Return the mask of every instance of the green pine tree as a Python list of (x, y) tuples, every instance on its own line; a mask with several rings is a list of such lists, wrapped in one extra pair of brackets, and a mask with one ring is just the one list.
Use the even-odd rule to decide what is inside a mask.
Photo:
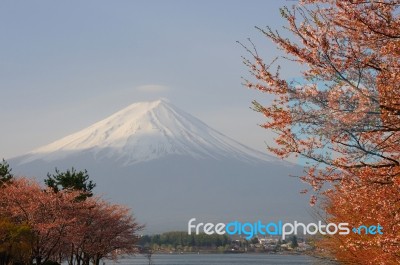
[(298, 243), (297, 236), (296, 237), (295, 235), (291, 237), (291, 247), (294, 249), (298, 247)]
[(55, 174), (48, 173), (47, 177), (44, 181), (46, 185), (54, 190), (54, 192), (58, 192), (61, 190), (75, 190), (84, 192), (77, 199), (84, 200), (89, 197), (94, 196), (92, 191), (96, 185), (96, 184), (89, 180), (89, 176), (87, 170), (77, 172), (73, 167), (70, 171), (69, 169), (64, 172), (60, 172), (56, 167), (55, 170)]
[(12, 170), (7, 162), (3, 159), (1, 163), (0, 161), (0, 186), (4, 183), (8, 182), (12, 180), (13, 176), (11, 173)]

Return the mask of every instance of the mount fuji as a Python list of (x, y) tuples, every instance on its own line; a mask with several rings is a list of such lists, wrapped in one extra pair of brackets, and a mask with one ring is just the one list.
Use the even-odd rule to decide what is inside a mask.
[(181, 110), (164, 100), (136, 103), (87, 128), (31, 152), (20, 162), (25, 163), (41, 159), (48, 162), (66, 158), (78, 152), (88, 152), (96, 159), (114, 159), (124, 166), (153, 160), (172, 155), (176, 155), (199, 159), (211, 158), (216, 160), (225, 159), (236, 159), (244, 161), (272, 161), (279, 162), (279, 160), (251, 149), (231, 139), (208, 126), (200, 120)]
[(135, 103), (120, 111), (82, 130), (21, 156), (9, 160), (14, 172), (20, 175), (35, 176), (40, 180), (56, 167), (62, 170), (73, 167), (79, 169), (87, 169), (91, 177), (97, 184), (96, 191), (110, 200), (130, 206), (139, 221), (146, 224), (148, 232), (159, 232), (175, 229), (184, 230), (187, 226), (187, 221), (193, 217), (200, 221), (212, 221), (219, 222), (240, 220), (252, 222), (258, 220), (309, 220), (307, 197), (298, 193), (304, 188), (298, 179), (288, 176), (301, 174), (302, 168), (247, 147), (211, 128), (198, 119), (164, 100)]

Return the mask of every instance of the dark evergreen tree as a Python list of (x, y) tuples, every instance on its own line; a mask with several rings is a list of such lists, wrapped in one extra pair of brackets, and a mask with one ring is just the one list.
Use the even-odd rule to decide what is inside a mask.
[(56, 192), (67, 189), (74, 190), (82, 191), (83, 193), (77, 198), (83, 200), (94, 195), (92, 191), (96, 185), (96, 184), (89, 180), (89, 176), (87, 170), (77, 172), (72, 166), (71, 170), (66, 170), (65, 172), (61, 172), (55, 167), (55, 174), (47, 173), (47, 179), (44, 180), (45, 184)]
[(7, 162), (3, 159), (1, 163), (0, 161), (0, 186), (4, 183), (5, 183), (9, 181), (13, 178), (13, 175), (11, 173), (12, 170)]
[(298, 243), (297, 236), (293, 235), (295, 236), (292, 236), (290, 240), (291, 242), (291, 246), (293, 249), (298, 247)]

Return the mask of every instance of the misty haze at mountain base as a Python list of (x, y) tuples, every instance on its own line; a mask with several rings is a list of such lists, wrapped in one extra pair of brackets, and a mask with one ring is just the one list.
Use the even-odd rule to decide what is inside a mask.
[(139, 222), (146, 224), (146, 233), (157, 233), (172, 230), (185, 230), (189, 219), (194, 217), (200, 222), (224, 222), (237, 220), (252, 222), (259, 220), (308, 221), (312, 219), (308, 202), (309, 197), (299, 192), (306, 187), (297, 177), (289, 177), (302, 175), (302, 167), (298, 166), (249, 148), (209, 127), (198, 119), (171, 104), (166, 99), (157, 101), (136, 103), (87, 128), (21, 156), (9, 160), (15, 174), (28, 176), (43, 180), (48, 172), (54, 172), (55, 167), (63, 170), (73, 167), (79, 170), (87, 169), (91, 178), (97, 185), (95, 192), (114, 202), (124, 204), (132, 208), (134, 214)]

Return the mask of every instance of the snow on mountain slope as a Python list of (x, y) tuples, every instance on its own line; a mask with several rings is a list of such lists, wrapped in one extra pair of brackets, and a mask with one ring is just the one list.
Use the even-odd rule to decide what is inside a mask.
[(211, 158), (216, 159), (238, 159), (244, 161), (268, 161), (281, 162), (280, 160), (249, 148), (239, 143), (211, 128), (201, 121), (164, 100), (135, 103), (103, 120), (96, 123), (84, 129), (45, 146), (28, 153), (21, 162), (26, 163), (37, 160), (52, 161), (62, 159), (72, 154), (85, 151), (92, 153), (95, 158), (112, 158), (122, 161), (123, 165), (128, 165), (160, 158), (170, 155), (182, 155), (197, 159)]

